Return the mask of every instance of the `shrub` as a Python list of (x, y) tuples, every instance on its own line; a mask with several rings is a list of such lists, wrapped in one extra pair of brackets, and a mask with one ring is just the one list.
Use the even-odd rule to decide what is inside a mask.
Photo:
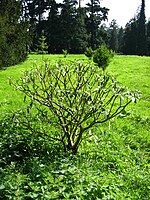
[[(101, 71), (98, 66), (92, 65), (88, 63), (78, 62), (72, 62), (64, 63), (60, 62), (55, 64), (50, 64), (46, 63), (42, 66), (33, 68), (32, 70), (25, 72), (23, 77), (18, 80), (15, 86), (27, 96), (30, 97), (32, 103), (34, 103), (36, 108), (44, 118), (43, 129), (41, 126), (41, 135), (45, 136), (45, 132), (53, 140), (59, 141), (63, 146), (65, 151), (72, 151), (72, 153), (76, 154), (81, 142), (88, 134), (94, 125), (104, 123), (122, 112), (130, 102), (136, 98), (136, 94), (133, 94), (127, 91), (125, 87), (119, 86), (115, 79), (109, 75), (101, 73)], [(35, 132), (34, 128), (29, 128)]]
[(64, 49), (62, 50), (63, 52), (64, 58), (66, 58), (68, 54), (68, 51)]
[(43, 34), (39, 39), (37, 46), (36, 52), (39, 54), (46, 54), (48, 51), (47, 52), (48, 48), (46, 41), (46, 38)]
[(13, 165), (17, 171), (25, 174), (32, 172), (33, 164), (33, 159), (37, 159), (44, 163), (51, 162), (57, 157), (61, 158), (63, 154), (63, 149), (57, 141), (52, 140), (50, 136), (45, 131), (45, 133), (41, 131), (43, 125), (43, 130), (45, 125), (45, 121), (44, 117), (40, 115), (41, 113), (32, 109), (32, 112), (28, 112), (29, 106), (27, 109), (23, 109), (12, 113), (7, 114), (0, 118), (0, 135), (1, 133), (0, 142), (0, 164), (1, 168), (6, 169)]
[(86, 49), (85, 54), (90, 60), (92, 57), (94, 52), (91, 47), (87, 48)]
[(101, 45), (97, 50), (96, 49), (93, 56), (93, 60), (98, 66), (98, 67), (102, 68), (103, 72), (108, 65), (109, 65), (110, 61), (110, 60), (113, 56), (114, 55), (113, 52), (108, 49), (105, 45)]

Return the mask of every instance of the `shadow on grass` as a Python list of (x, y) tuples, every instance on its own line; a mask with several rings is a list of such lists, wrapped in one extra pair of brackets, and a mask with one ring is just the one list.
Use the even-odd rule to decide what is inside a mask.
[[(33, 170), (32, 169), (34, 161), (35, 160), (39, 160), (42, 162), (46, 163), (50, 163), (54, 162), (59, 158), (64, 157), (63, 148), (60, 143), (56, 142), (58, 141), (53, 141), (50, 139), (48, 134), (43, 136), (39, 134), (38, 129), (41, 127), (35, 126), (35, 130), (30, 131), (30, 127), (28, 130), (27, 123), (25, 127), (23, 122), (34, 122), (33, 125), (38, 122), (36, 117), (34, 116), (25, 120), (25, 118), (29, 117), (29, 114), (28, 116), (24, 116), (24, 112), (18, 112), (14, 113), (10, 113), (4, 116), (0, 119), (0, 133), (1, 137), (0, 139), (1, 149), (0, 156), (1, 158), (0, 165), (4, 168), (12, 164), (15, 164), (15, 167), (23, 171), (23, 173), (28, 173)], [(22, 120), (21, 122), (19, 121)]]

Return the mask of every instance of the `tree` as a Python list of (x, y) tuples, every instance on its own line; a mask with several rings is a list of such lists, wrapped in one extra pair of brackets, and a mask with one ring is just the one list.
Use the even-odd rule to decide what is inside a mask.
[(36, 51), (36, 46), (37, 46), (39, 41), (42, 36), (43, 33), (45, 32), (46, 22), (44, 14), (49, 8), (49, 0), (22, 0), (22, 4), (24, 16), (27, 21), (29, 21), (30, 25), (29, 27), (30, 37), (31, 42), (30, 43), (30, 50), (32, 51)]
[(0, 43), (1, 43), (0, 50), (0, 66), (3, 67), (16, 64), (25, 60), (27, 56), (28, 44), (28, 35), (27, 30), (28, 26), (27, 22), (22, 19), (22, 8), (21, 1), (11, 0), (9, 1), (0, 1), (0, 30), (1, 34)]
[(46, 0), (22, 0), (22, 1), (25, 6), (26, 13), (28, 13), (28, 18), (29, 16), (32, 20), (33, 18), (37, 20), (39, 24), (40, 24), (40, 23), (43, 19), (43, 17), (44, 11), (45, 13), (48, 8), (48, 1)]
[[(63, 48), (64, 49), (71, 53), (84, 53), (86, 47), (91, 47), (95, 50), (103, 41), (103, 37), (105, 38), (104, 30), (100, 27), (101, 21), (107, 19), (108, 9), (100, 7), (100, 3), (99, 0), (91, 0), (91, 3), (88, 4), (88, 7), (81, 7), (81, 2), (79, 2), (79, 7), (77, 7), (77, 0), (65, 0), (61, 3), (56, 3), (56, 0), (39, 0), (41, 1), (33, 0), (22, 0), (22, 4), (24, 16), (25, 20), (30, 22), (29, 30), (31, 38), (31, 46), (30, 44), (31, 51), (36, 51), (37, 44), (43, 33), (46, 37), (46, 41), (48, 45), (48, 53), (62, 53)], [(48, 14), (48, 17), (44, 17), (45, 10)]]
[(39, 130), (35, 130), (37, 122), (31, 126), (31, 123), (26, 123), (28, 130), (38, 133), (43, 137), (47, 135), (51, 140), (60, 142), (63, 146), (65, 151), (70, 151), (74, 154), (76, 154), (83, 139), (88, 136), (90, 130), (97, 124), (101, 124), (120, 114), (126, 107), (129, 104), (136, 99), (136, 95), (129, 92), (123, 87), (119, 86), (114, 78), (106, 74), (102, 74), (98, 66), (92, 65), (90, 63), (78, 62), (64, 63), (61, 62), (49, 65), (46, 63), (42, 66), (34, 68), (30, 71), (25, 72), (24, 76), (18, 81), (16, 87), (31, 99), (31, 104), (34, 105), (42, 117), (42, 121), (38, 123)]
[(46, 31), (47, 40), (48, 48), (48, 52), (51, 53), (61, 53), (62, 51), (60, 44), (60, 37), (61, 29), (60, 25), (61, 27), (60, 19), (59, 10), (58, 10), (60, 6), (61, 5), (57, 4), (55, 0), (52, 0), (49, 5), (50, 5), (50, 9), (47, 22)]
[(105, 45), (101, 45), (98, 49), (96, 49), (93, 55), (93, 61), (97, 64), (100, 69), (101, 67), (103, 71), (104, 73), (104, 71), (109, 64), (111, 59), (114, 55), (111, 50), (108, 49)]
[(84, 8), (76, 8), (77, 1), (68, 0), (63, 2), (63, 4), (58, 4), (54, 1), (51, 2), (50, 10), (47, 25), (47, 39), (49, 47), (49, 52), (62, 53), (62, 50), (66, 50), (71, 53), (83, 53), (88, 45), (87, 40), (88, 37), (85, 23), (86, 13)]
[(142, 56), (147, 54), (147, 50), (146, 37), (146, 26), (145, 21), (146, 23), (145, 10), (145, 0), (142, 0), (141, 9), (139, 14), (138, 23), (138, 39), (137, 37), (138, 45), (138, 50), (137, 54)]
[(123, 49), (123, 53), (127, 55), (137, 55), (138, 44), (137, 39), (138, 24), (136, 19), (134, 18), (130, 20), (126, 25), (124, 32), (124, 40)]
[(150, 21), (148, 21), (147, 26), (147, 55), (150, 55)]
[(47, 53), (48, 45), (47, 47), (46, 38), (43, 34), (39, 40), (37, 47), (36, 46), (37, 50), (36, 50), (39, 54), (43, 54)]
[(71, 49), (71, 47), (72, 40), (74, 33), (74, 29), (76, 14), (76, 7), (77, 1), (71, 0), (64, 0), (62, 6), (60, 17), (60, 36), (59, 40), (61, 48), (62, 49), (66, 49), (69, 53)]
[(71, 52), (74, 53), (84, 53), (86, 49), (86, 48), (88, 45), (88, 36), (86, 28), (85, 19), (86, 15), (85, 10), (84, 8), (78, 8), (75, 18), (74, 27), (72, 35), (71, 48)]
[(87, 4), (87, 23), (86, 21), (87, 26), (87, 30), (89, 34), (90, 37), (89, 42), (89, 46), (91, 46), (93, 50), (97, 48), (98, 47), (100, 43), (97, 36), (98, 36), (98, 33), (99, 27), (102, 21), (107, 19), (108, 9), (104, 7), (100, 7), (100, 0), (90, 0), (90, 3)]
[(116, 52), (118, 52), (118, 50), (119, 46), (117, 45), (119, 45), (118, 42), (118, 30), (119, 28), (117, 24), (116, 20), (112, 20), (112, 22), (110, 24), (109, 31), (108, 29), (109, 35), (109, 48)]
[(124, 37), (123, 39), (124, 35), (124, 30), (122, 26), (120, 29), (119, 27), (118, 36), (118, 52), (120, 53), (124, 52), (123, 51)]
[[(22, 0), (24, 18), (31, 23), (30, 24), (29, 30), (31, 38), (31, 46), (30, 44), (31, 51), (35, 51), (39, 40), (43, 33), (46, 37), (46, 41), (48, 45), (48, 53), (62, 53), (63, 48), (70, 53), (84, 53), (86, 47), (92, 46), (93, 49), (99, 46), (100, 43), (102, 43), (104, 34), (100, 26), (101, 21), (106, 19), (107, 15), (108, 9), (100, 7), (99, 0), (92, 0), (88, 8), (81, 7), (81, 2), (79, 2), (79, 7), (77, 7), (77, 0), (65, 0), (61, 3), (56, 3), (56, 0), (39, 0), (41, 1), (33, 0)], [(46, 10), (48, 14), (48, 17), (43, 17)]]
[(131, 19), (129, 23), (127, 23), (125, 30), (124, 39), (125, 43), (124, 41), (123, 53), (128, 54), (134, 55), (138, 55), (142, 56), (147, 54), (147, 45), (146, 32), (145, 15), (145, 0), (142, 0), (142, 2), (140, 10), (138, 14), (132, 19)]

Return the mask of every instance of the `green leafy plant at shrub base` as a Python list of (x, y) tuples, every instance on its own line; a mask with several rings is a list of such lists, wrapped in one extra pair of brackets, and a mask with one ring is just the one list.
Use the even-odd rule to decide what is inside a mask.
[[(33, 155), (28, 157), (28, 164), (26, 160), (26, 166), (21, 165), (17, 168), (17, 161), (7, 165), (4, 169), (0, 169), (1, 175), (0, 198), (3, 199), (47, 199), (104, 199), (140, 199), (149, 200), (149, 185), (150, 181), (149, 176), (149, 167), (148, 162), (149, 158), (146, 154), (147, 151), (144, 146), (142, 150), (143, 143), (147, 144), (148, 148), (149, 143), (146, 137), (141, 140), (138, 136), (138, 132), (137, 128), (139, 125), (135, 119), (134, 121), (135, 116), (130, 116), (133, 120), (129, 124), (128, 122), (129, 118), (125, 121), (128, 125), (128, 129), (122, 120), (122, 124), (120, 124), (120, 117), (114, 121), (111, 131), (104, 132), (104, 128), (94, 127), (94, 131), (95, 135), (91, 136), (88, 140), (84, 140), (81, 146), (79, 153), (75, 156), (67, 154), (62, 155), (52, 152), (49, 155), (42, 151), (41, 156)], [(144, 125), (144, 129), (148, 131), (148, 124), (145, 120)], [(18, 138), (17, 134), (13, 135), (13, 131), (11, 137)], [(6, 143), (6, 137), (2, 139)], [(5, 127), (5, 131), (10, 130)], [(26, 167), (26, 171), (22, 169)]]
[[(59, 63), (52, 64), (44, 63), (43, 66), (33, 68), (32, 70), (25, 72), (23, 77), (18, 80), (15, 86), (27, 96), (31, 99), (31, 105), (33, 104), (40, 113), (41, 111), (41, 115), (45, 115), (45, 119), (47, 119), (44, 124), (48, 129), (41, 128), (41, 134), (47, 133), (51, 139), (62, 143), (65, 151), (70, 151), (75, 155), (83, 139), (88, 136), (88, 130), (92, 129), (94, 125), (103, 123), (120, 114), (126, 107), (129, 104), (133, 101), (135, 102), (139, 94), (129, 92), (125, 87), (119, 86), (114, 78), (107, 74), (102, 74), (100, 68), (89, 63), (77, 62), (57, 62)], [(34, 133), (34, 128), (28, 125), (28, 126)]]

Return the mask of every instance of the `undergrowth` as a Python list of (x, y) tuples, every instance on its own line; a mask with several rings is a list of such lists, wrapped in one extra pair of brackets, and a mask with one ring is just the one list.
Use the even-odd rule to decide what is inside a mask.
[[(10, 112), (11, 109), (2, 108), (6, 115), (0, 115), (0, 132), (1, 136), (0, 141), (0, 199), (5, 200), (9, 199), (15, 200), (46, 199), (85, 200), (94, 200), (98, 199), (107, 200), (131, 199), (136, 200), (150, 200), (150, 157), (149, 153), (150, 145), (150, 137), (149, 130), (150, 126), (149, 107), (148, 95), (149, 91), (145, 89), (145, 85), (150, 85), (147, 81), (148, 75), (146, 69), (144, 74), (144, 70), (135, 65), (134, 75), (139, 78), (138, 84), (134, 85), (134, 80), (126, 75), (132, 71), (133, 57), (129, 57), (129, 61), (126, 57), (119, 57), (116, 58), (114, 65), (109, 67), (111, 72), (118, 76), (119, 80), (132, 89), (140, 89), (144, 93), (141, 101), (125, 113), (103, 124), (103, 126), (96, 126), (91, 130), (89, 130), (89, 137), (83, 141), (76, 156), (63, 152), (63, 148), (57, 142), (51, 141), (48, 135), (40, 135), (40, 122), (45, 120), (34, 111), (31, 115), (24, 103), (20, 104), (20, 110), (16, 107)], [(29, 130), (18, 124), (18, 119), (27, 119), (31, 123), (36, 124), (36, 128), (34, 134)], [(129, 62), (130, 66), (125, 67), (123, 71), (129, 71), (125, 75), (121, 74), (120, 63), (121, 58), (125, 63)], [(139, 70), (143, 75), (141, 80)], [(24, 98), (19, 95), (20, 101)], [(3, 72), (0, 72), (2, 77)], [(2, 95), (0, 99), (2, 100)]]
[(61, 148), (57, 143), (49, 145), (48, 138), (44, 139), (41, 136), (35, 135), (30, 136), (30, 132), (14, 125), (16, 122), (12, 121), (12, 116), (7, 116), (1, 124), (1, 132), (3, 136), (1, 142), (1, 157), (3, 158), (1, 164), (1, 183), (0, 198), (3, 199), (83, 199), (139, 199), (146, 200), (150, 199), (149, 192), (150, 177), (149, 170), (149, 154), (150, 140), (148, 132), (149, 130), (149, 121), (141, 119), (140, 123), (141, 129), (144, 124), (145, 135), (138, 134), (139, 125), (137, 123), (135, 116), (130, 116), (125, 119), (128, 126), (123, 123), (122, 118), (119, 118), (111, 122), (109, 131), (107, 122), (104, 127), (95, 127), (94, 132), (88, 139), (83, 142), (77, 155), (65, 154)]

